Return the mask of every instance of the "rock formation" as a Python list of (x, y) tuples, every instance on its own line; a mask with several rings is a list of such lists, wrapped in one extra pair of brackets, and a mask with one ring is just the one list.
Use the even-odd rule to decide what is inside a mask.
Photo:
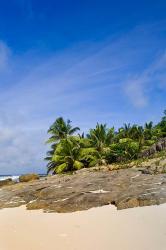
[(157, 143), (153, 145), (148, 149), (140, 153), (139, 156), (141, 158), (143, 157), (144, 158), (148, 157), (155, 154), (155, 153), (159, 152), (163, 150), (166, 150), (166, 138), (161, 138), (163, 139), (160, 139)]

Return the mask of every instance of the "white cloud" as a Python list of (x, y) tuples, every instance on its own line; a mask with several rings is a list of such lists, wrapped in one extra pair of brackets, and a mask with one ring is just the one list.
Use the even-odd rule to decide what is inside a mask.
[(125, 85), (125, 92), (126, 94), (129, 98), (131, 102), (134, 106), (139, 107), (141, 108), (146, 106), (148, 102), (148, 99), (145, 93), (144, 94), (144, 89), (146, 88), (143, 83), (139, 80), (134, 80), (133, 78), (133, 82), (131, 79), (131, 82), (128, 83), (126, 87)]
[[(43, 136), (43, 131), (39, 130), (37, 131), (33, 130), (31, 131), (27, 131), (23, 129), (21, 130), (10, 128), (0, 128), (0, 153), (1, 151), (0, 158), (0, 173), (3, 174), (14, 174), (25, 173), (31, 171), (37, 171), (37, 170), (42, 173), (46, 170), (45, 169), (44, 164), (41, 164), (41, 161), (46, 150), (46, 146), (44, 149), (44, 141), (42, 141)], [(39, 161), (40, 159), (40, 163), (39, 165)]]

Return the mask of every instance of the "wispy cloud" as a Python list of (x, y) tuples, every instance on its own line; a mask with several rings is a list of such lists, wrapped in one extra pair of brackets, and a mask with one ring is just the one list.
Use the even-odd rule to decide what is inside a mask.
[(143, 84), (146, 83), (143, 78), (139, 79), (141, 78), (137, 79), (134, 79), (129, 82), (125, 88), (125, 92), (126, 94), (129, 98), (132, 104), (137, 107), (145, 107), (148, 103), (148, 99), (146, 94), (145, 93), (146, 86)]
[(132, 76), (128, 81), (125, 87), (125, 90), (126, 94), (134, 105), (137, 107), (144, 107), (149, 104), (148, 103), (148, 97), (152, 95), (149, 94), (156, 89), (160, 89), (164, 91), (166, 86), (166, 73), (165, 75), (166, 67), (166, 53), (164, 52), (163, 51), (162, 55), (157, 58), (142, 72), (138, 75), (136, 76)]

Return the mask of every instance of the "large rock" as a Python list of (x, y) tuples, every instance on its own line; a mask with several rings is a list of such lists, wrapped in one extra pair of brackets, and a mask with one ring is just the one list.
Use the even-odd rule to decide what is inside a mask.
[(144, 157), (142, 158), (146, 158), (152, 155), (154, 155), (154, 154), (163, 150), (166, 150), (166, 138), (161, 138), (163, 139), (160, 139), (157, 143), (153, 145), (149, 148), (140, 153), (139, 156), (140, 158)]
[(40, 178), (38, 174), (32, 173), (30, 174), (22, 175), (19, 177), (19, 181), (22, 182), (27, 182), (35, 180), (38, 180)]
[(162, 159), (162, 157), (154, 159), (149, 159), (148, 161), (144, 162), (139, 165), (139, 170), (144, 174), (162, 174), (166, 173), (166, 158)]
[(0, 187), (7, 185), (15, 184), (15, 182), (10, 178), (3, 180), (0, 181)]
[[(154, 162), (145, 162), (146, 166), (140, 166), (140, 168), (132, 168), (110, 171), (105, 168), (101, 170), (85, 169), (76, 172), (76, 174), (70, 175), (58, 175), (45, 178), (31, 182), (23, 182), (3, 187), (0, 191), (0, 208), (21, 206), (22, 205), (26, 205), (28, 209), (42, 209), (48, 212), (72, 212), (110, 204), (114, 204), (119, 209), (129, 208), (131, 207), (152, 205), (161, 204), (166, 202), (166, 173), (154, 174), (145, 174), (139, 170), (145, 168), (151, 170), (159, 166), (165, 167), (165, 159), (155, 159), (160, 163)], [(153, 167), (149, 168), (147, 167), (153, 165)]]

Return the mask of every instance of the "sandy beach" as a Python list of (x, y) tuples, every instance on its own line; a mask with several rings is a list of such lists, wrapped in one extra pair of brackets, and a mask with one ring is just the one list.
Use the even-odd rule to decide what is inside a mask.
[(165, 250), (166, 244), (166, 204), (162, 204), (164, 205), (130, 209), (117, 211), (114, 206), (106, 206), (98, 208), (93, 208), (86, 211), (62, 214), (54, 213), (44, 213), (41, 211), (27, 211), (24, 206), (17, 208), (13, 208), (5, 209), (0, 211), (0, 250), (53, 250), (57, 249), (58, 250), (108, 250), (112, 249), (117, 250)]

